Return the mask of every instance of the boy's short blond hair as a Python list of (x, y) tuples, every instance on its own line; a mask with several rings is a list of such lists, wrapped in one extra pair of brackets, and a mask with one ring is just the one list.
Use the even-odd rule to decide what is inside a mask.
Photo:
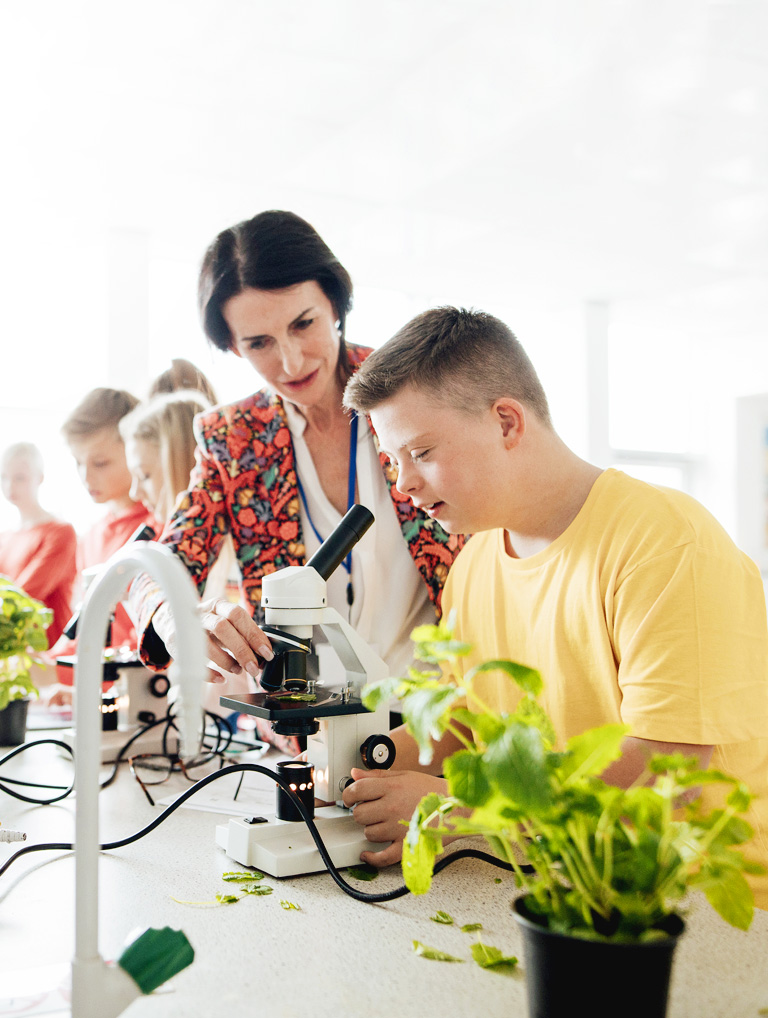
[(67, 441), (91, 435), (106, 428), (117, 427), (121, 419), (138, 405), (140, 401), (128, 391), (108, 388), (96, 388), (86, 395), (65, 420), (61, 428), (61, 432)]
[(514, 334), (502, 321), (487, 313), (448, 306), (430, 309), (413, 318), (382, 346), (369, 355), (347, 385), (343, 400), (345, 407), (367, 414), (406, 387), (413, 387), (468, 413), (473, 413), (491, 406), (498, 399), (511, 396), (536, 414), (542, 423), (551, 428), (550, 413), (546, 396), (532, 363)]

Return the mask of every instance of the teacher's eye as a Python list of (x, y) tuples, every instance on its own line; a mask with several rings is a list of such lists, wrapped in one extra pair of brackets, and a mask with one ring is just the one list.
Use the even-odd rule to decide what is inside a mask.
[(259, 337), (248, 340), (246, 344), (247, 349), (253, 351), (258, 351), (264, 349), (268, 341), (264, 338)]
[(313, 318), (302, 318), (295, 323), (295, 328), (302, 331), (308, 329), (313, 323), (315, 319)]

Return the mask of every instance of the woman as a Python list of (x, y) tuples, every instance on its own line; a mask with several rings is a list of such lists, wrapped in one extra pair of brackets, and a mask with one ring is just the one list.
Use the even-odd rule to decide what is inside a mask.
[[(267, 638), (253, 621), (263, 619), (259, 604), (264, 573), (304, 563), (355, 500), (369, 506), (377, 521), (328, 583), (329, 600), (378, 651), (395, 675), (411, 663), (410, 631), (415, 625), (434, 620), (446, 574), (463, 541), (448, 534), (397, 491), (386, 459), (379, 456), (369, 423), (350, 418), (341, 406), (344, 384), (370, 351), (345, 343), (345, 325), (352, 298), (351, 278), (313, 228), (294, 213), (270, 210), (220, 233), (206, 252), (199, 279), (199, 305), (205, 333), (212, 344), (248, 362), (267, 386), (243, 401), (206, 412), (197, 419), (198, 459), (188, 492), (180, 499), (161, 539), (181, 558), (201, 590), (227, 532), (233, 535), (246, 608), (211, 598), (200, 607), (214, 669), (247, 672), (255, 677), (272, 654)], [(173, 626), (160, 592), (144, 579), (135, 590), (143, 659), (157, 667), (164, 667), (173, 651)]]

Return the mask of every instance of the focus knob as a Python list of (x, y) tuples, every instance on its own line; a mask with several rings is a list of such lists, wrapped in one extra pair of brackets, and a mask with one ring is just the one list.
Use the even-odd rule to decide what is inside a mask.
[(364, 766), (369, 769), (389, 769), (395, 761), (396, 749), (393, 740), (385, 735), (373, 735), (368, 737), (360, 747), (360, 753)]

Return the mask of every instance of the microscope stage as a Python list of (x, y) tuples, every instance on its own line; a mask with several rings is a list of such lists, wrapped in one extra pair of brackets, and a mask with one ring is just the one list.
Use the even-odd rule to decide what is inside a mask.
[(276, 694), (263, 692), (220, 697), (220, 704), (233, 710), (267, 719), (271, 721), (288, 721), (368, 713), (367, 709), (359, 698), (351, 697), (345, 702), (340, 693), (322, 691), (312, 695), (312, 700), (306, 699), (306, 694), (280, 693)]

